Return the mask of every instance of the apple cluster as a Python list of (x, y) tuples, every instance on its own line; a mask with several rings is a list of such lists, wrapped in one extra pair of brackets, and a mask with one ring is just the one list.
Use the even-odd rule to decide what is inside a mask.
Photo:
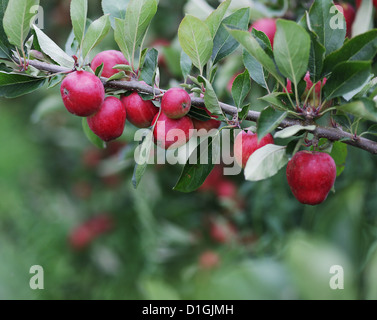
[[(153, 127), (154, 143), (163, 149), (177, 148), (187, 143), (196, 131), (203, 130), (207, 131), (219, 128), (221, 122), (216, 120), (207, 109), (203, 108), (212, 118), (204, 122), (188, 116), (191, 106), (191, 96), (182, 88), (171, 88), (162, 95), (160, 108), (156, 107), (151, 100), (144, 100), (136, 91), (124, 96), (119, 99), (113, 96), (105, 97), (105, 90), (101, 79), (91, 72), (79, 70), (71, 73), (64, 79), (61, 85), (61, 94), (66, 109), (71, 113), (80, 117), (86, 117), (90, 129), (99, 137), (106, 142), (116, 139), (122, 135), (125, 127), (126, 119), (135, 126), (139, 128), (146, 128)], [(332, 188), (336, 177), (336, 167), (333, 159), (327, 153), (300, 151), (292, 158), (287, 167), (287, 179), (293, 194), (301, 203), (315, 205), (324, 201)], [(234, 145), (234, 155), (236, 160), (241, 167), (245, 168), (248, 160), (255, 151), (268, 144), (273, 144), (274, 140), (271, 134), (266, 135), (258, 143), (258, 135), (247, 130), (242, 132), (236, 137)], [(108, 78), (120, 71), (113, 67), (122, 64), (129, 64), (121, 52), (113, 50), (100, 52), (92, 61), (91, 66), (93, 72), (102, 65), (102, 75)], [(262, 29), (263, 23), (267, 23), (268, 29), (264, 30), (273, 45), (273, 36), (276, 30), (276, 25), (273, 19), (264, 19), (256, 26)], [(323, 82), (315, 85), (315, 92), (319, 93), (326, 82), (326, 78)], [(308, 73), (305, 78), (307, 85), (307, 92), (313, 86)], [(230, 193), (234, 196), (234, 190), (226, 185), (225, 189), (226, 197)], [(289, 93), (292, 89), (288, 80), (287, 89)]]
[[(200, 132), (205, 132), (219, 128), (221, 122), (211, 118), (203, 121), (188, 116), (191, 106), (191, 97), (183, 88), (171, 88), (164, 93), (161, 100), (161, 108), (156, 107), (151, 100), (145, 100), (135, 91), (117, 98), (113, 96), (105, 97), (105, 91), (102, 81), (92, 72), (80, 70), (71, 73), (64, 79), (61, 85), (61, 93), (64, 105), (69, 112), (80, 117), (86, 117), (90, 129), (99, 137), (106, 142), (116, 139), (122, 135), (125, 127), (126, 119), (137, 128), (147, 128), (154, 126), (154, 142), (163, 149), (177, 148), (187, 143), (194, 133), (194, 129)], [(129, 63), (120, 51), (112, 50), (107, 50), (96, 55), (91, 63), (91, 68), (94, 73), (102, 64), (102, 77), (109, 78), (121, 70), (113, 68), (117, 65), (129, 65)], [(208, 110), (203, 108), (209, 116), (213, 117)]]

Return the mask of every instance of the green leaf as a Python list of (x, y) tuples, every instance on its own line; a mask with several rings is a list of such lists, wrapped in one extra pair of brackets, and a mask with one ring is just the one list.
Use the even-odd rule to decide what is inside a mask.
[(119, 64), (117, 65), (116, 65), (112, 68), (114, 69), (121, 70), (127, 72), (131, 72), (133, 71), (131, 66), (129, 65), (123, 64)]
[(130, 61), (130, 57), (129, 50), (126, 43), (125, 38), (126, 40), (126, 24), (125, 20), (116, 18), (115, 17), (114, 38), (118, 46), (128, 61)]
[(39, 6), (39, 0), (9, 0), (7, 8), (4, 15), (3, 23), (3, 27), (6, 34), (8, 38), (9, 43), (14, 45), (18, 47), (19, 49), (23, 49), (24, 43), (29, 33), (32, 20), (35, 16), (35, 14), (32, 9), (35, 6)]
[(41, 30), (36, 26), (34, 24), (33, 28), (37, 37), (39, 45), (44, 54), (45, 54), (61, 66), (68, 68), (73, 68), (75, 63), (74, 59), (63, 51), (60, 47)]
[(82, 47), (82, 56), (84, 60), (85, 60), (87, 56), (94, 47), (96, 46), (103, 40), (110, 30), (111, 26), (110, 25), (109, 15), (105, 15), (91, 23), (85, 35)]
[(182, 73), (183, 79), (186, 80), (192, 69), (192, 62), (188, 55), (183, 51), (181, 52), (180, 61), (180, 65)]
[(272, 46), (270, 41), (266, 34), (264, 32), (257, 30), (254, 28), (253, 27), (251, 32), (254, 37), (258, 42), (259, 44), (268, 55), (269, 57), (273, 59), (274, 58), (273, 53)]
[(286, 154), (286, 147), (279, 146), (271, 144), (269, 144), (255, 151), (251, 156), (247, 162), (244, 173), (245, 175), (245, 179), (249, 181), (258, 181), (266, 179), (271, 177), (275, 175), (282, 168), (288, 163), (288, 158)]
[[(145, 59), (149, 49), (148, 48), (144, 48), (141, 52), (140, 54), (139, 61), (139, 66), (140, 66), (144, 65)], [(131, 66), (131, 70), (132, 72), (132, 68)]]
[(141, 72), (142, 79), (150, 86), (154, 86), (155, 76), (156, 78), (156, 73), (158, 65), (158, 51), (153, 48), (148, 50)]
[(172, 46), (164, 46), (162, 50), (162, 53), (165, 58), (165, 61), (167, 65), (168, 70), (177, 78), (181, 76), (182, 72), (180, 65), (181, 54), (181, 50)]
[(248, 31), (236, 30), (227, 28), (228, 32), (263, 66), (266, 70), (278, 80), (281, 85), (285, 85), (285, 81), (279, 73), (276, 67), (274, 62), (263, 49), (255, 38)]
[(241, 74), (236, 77), (233, 83), (232, 89), (232, 93), (233, 99), (237, 108), (240, 108), (251, 89), (251, 83), (250, 76), (247, 70), (245, 72)]
[(269, 133), (270, 133), (277, 128), (282, 121), (288, 116), (288, 113), (275, 110), (274, 108), (268, 107), (262, 111), (259, 119), (258, 120), (257, 132), (258, 138), (258, 142)]
[(8, 0), (4, 0), (0, 1), (0, 58), (10, 58), (11, 53), (10, 52), (10, 45), (9, 43), (3, 27), (3, 23), (4, 13), (6, 9), (8, 4)]
[(283, 92), (274, 92), (272, 93), (267, 95), (260, 98), (259, 99), (267, 102), (271, 105), (280, 109), (287, 110), (292, 109), (290, 104), (289, 101), (285, 101), (287, 98), (287, 94)]
[(310, 54), (309, 59), (308, 69), (310, 73), (312, 79), (315, 84), (319, 79), (320, 81), (324, 61), (326, 52), (326, 48), (321, 44), (318, 36), (313, 30), (308, 12), (307, 11), (300, 23), (308, 32), (310, 36), (311, 40)]
[(372, 30), (370, 31), (355, 37), (346, 42), (343, 47), (338, 50), (327, 56), (324, 62), (324, 67), (323, 74), (325, 75), (331, 72), (338, 65), (343, 62), (348, 61), (368, 61), (373, 59), (377, 52), (377, 30)]
[(320, 43), (325, 47), (326, 51), (326, 55), (328, 55), (342, 46), (345, 38), (346, 32), (346, 26), (345, 22), (344, 17), (341, 13), (336, 14), (336, 9), (332, 0), (322, 0), (320, 1), (315, 1), (309, 11), (310, 20), (313, 32), (318, 35)]
[(374, 1), (368, 0), (362, 0), (361, 4), (356, 13), (356, 16), (354, 21), (352, 25), (352, 36), (354, 37), (360, 34), (364, 33), (373, 28), (374, 13)]
[(88, 0), (72, 0), (71, 3), (70, 8), (70, 12), (73, 29), (74, 34), (76, 39), (81, 44), (84, 37), (87, 17), (88, 7)]
[(15, 98), (29, 93), (38, 89), (43, 86), (46, 80), (45, 78), (41, 78), (33, 77), (27, 75), (15, 73), (7, 73), (0, 70), (0, 97), (11, 98)]
[(238, 48), (239, 44), (236, 40), (232, 38), (226, 28), (228, 26), (238, 29), (247, 30), (249, 21), (250, 12), (249, 8), (244, 8), (238, 10), (223, 20), (215, 36), (213, 43), (213, 51), (211, 56), (214, 63), (215, 64), (232, 53)]
[(146, 169), (148, 165), (148, 161), (150, 156), (151, 149), (153, 144), (153, 132), (152, 130), (148, 130), (146, 135), (143, 138), (135, 154), (136, 156), (136, 163), (132, 180), (133, 185), (135, 189), (137, 188), (141, 180), (145, 173)]
[[(80, 45), (76, 39), (72, 29), (65, 44), (65, 51), (69, 56), (77, 55), (78, 50)], [(34, 44), (34, 48), (37, 50), (38, 50), (35, 46)]]
[(219, 5), (217, 9), (212, 12), (207, 18), (205, 21), (208, 27), (213, 38), (214, 38), (221, 23), (229, 6), (231, 2), (231, 0), (226, 0)]
[(192, 192), (199, 188), (204, 182), (213, 169), (219, 155), (220, 151), (220, 141), (218, 133), (217, 135), (204, 140), (195, 150), (190, 156), (185, 166), (184, 167), (178, 182), (173, 190), (187, 193)]
[(240, 112), (239, 110), (238, 117), (241, 121), (245, 119), (246, 118), (251, 107), (251, 104), (249, 104), (244, 106), (240, 109), (242, 110)]
[(301, 131), (313, 131), (317, 128), (316, 127), (315, 125), (310, 126), (294, 125), (295, 126), (288, 127), (275, 133), (274, 138), (279, 139), (277, 138), (284, 139), (289, 138), (295, 135)]
[(358, 88), (362, 84), (370, 77), (371, 69), (371, 62), (351, 61), (341, 63), (335, 68), (323, 89), (324, 89), (324, 94), (328, 100), (338, 97), (342, 96)]
[(191, 15), (186, 15), (182, 21), (179, 27), (178, 32), (178, 36), (180, 44), (183, 50), (190, 58), (193, 64), (199, 69), (201, 74), (202, 74), (204, 66), (207, 63), (211, 56), (213, 47), (213, 40), (210, 32), (207, 26), (204, 22), (197, 18)]
[(95, 71), (95, 75), (100, 78), (102, 75), (102, 74), (104, 67), (104, 63), (101, 64), (101, 65), (97, 67)]
[(377, 112), (376, 103), (373, 101), (366, 99), (360, 99), (362, 100), (352, 102), (344, 105), (338, 106), (337, 105), (337, 110), (338, 110), (349, 113), (355, 116), (355, 117), (362, 118), (362, 119), (377, 122)]
[(106, 143), (102, 140), (96, 135), (93, 132), (90, 128), (87, 121), (87, 118), (82, 118), (82, 124), (83, 130), (86, 136), (91, 143), (95, 146), (101, 149), (103, 149), (106, 147)]
[(300, 80), (305, 74), (307, 72), (310, 52), (310, 37), (306, 31), (300, 26), (296, 22), (278, 19), (277, 22), (277, 29), (274, 41), (274, 55), (276, 63), (280, 71), (285, 77), (290, 79), (295, 86), (295, 88)]
[(124, 71), (119, 71), (121, 72), (118, 72), (110, 77), (110, 78), (107, 79), (107, 82), (113, 81), (120, 80), (124, 78), (126, 78), (127, 75), (126, 74)]
[(134, 61), (136, 52), (141, 45), (146, 32), (153, 18), (156, 13), (158, 4), (157, 0), (131, 0), (129, 2), (124, 20), (121, 20), (115, 17), (115, 39), (128, 61)]
[(346, 165), (346, 161), (348, 153), (348, 148), (346, 144), (338, 141), (333, 142), (332, 150), (330, 154), (330, 155), (334, 160), (336, 165), (337, 171), (337, 177), (339, 177), (344, 170)]
[(251, 78), (262, 87), (267, 89), (266, 76), (265, 72), (262, 65), (251, 55), (244, 49), (243, 52), (243, 62), (250, 75)]
[(115, 29), (115, 18), (121, 19), (121, 20), (125, 19), (127, 7), (129, 3), (130, 0), (103, 0), (101, 1), (102, 9), (104, 14), (110, 14), (110, 18), (111, 24), (113, 29)]
[(203, 121), (207, 121), (211, 119), (211, 116), (209, 115), (208, 114), (204, 108), (197, 107), (192, 105), (188, 114), (191, 117), (198, 120)]
[(198, 79), (199, 82), (205, 84), (205, 88), (206, 88), (204, 96), (204, 100), (206, 108), (213, 114), (223, 114), (216, 94), (211, 84), (208, 80), (201, 76), (199, 76)]

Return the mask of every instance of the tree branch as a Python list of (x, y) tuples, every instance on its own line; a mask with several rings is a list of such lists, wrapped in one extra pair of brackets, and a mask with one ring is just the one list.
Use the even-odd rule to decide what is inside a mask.
[[(326, 138), (331, 141), (340, 141), (347, 144), (367, 151), (373, 154), (377, 154), (377, 142), (364, 138), (358, 137), (339, 128), (334, 128), (317, 126), (316, 130), (311, 133), (315, 134), (318, 138)], [(112, 81), (108, 82), (106, 78), (101, 77), (101, 80), (106, 88), (122, 89), (127, 90), (133, 90), (149, 94), (161, 94), (166, 91), (155, 88), (155, 89), (136, 80), (124, 81)], [(75, 70), (71, 70), (59, 66), (35, 60), (30, 60), (28, 64), (39, 70), (51, 73), (67, 73)], [(287, 118), (280, 123), (279, 128), (285, 128), (297, 125), (305, 125), (302, 120)], [(223, 103), (219, 103), (224, 113), (232, 116), (237, 115), (238, 111), (236, 107)], [(257, 122), (260, 116), (260, 112), (253, 111), (249, 111), (246, 120)], [(204, 106), (204, 100), (199, 98), (192, 98), (192, 105), (197, 106)], [(24, 62), (22, 58), (20, 62)]]

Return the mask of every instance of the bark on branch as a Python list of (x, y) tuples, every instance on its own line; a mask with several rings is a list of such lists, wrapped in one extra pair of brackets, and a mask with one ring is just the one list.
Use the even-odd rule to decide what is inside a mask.
[[(339, 128), (323, 127), (317, 126), (316, 130), (312, 132), (319, 138), (326, 138), (331, 141), (340, 141), (347, 144), (367, 151), (373, 154), (377, 154), (377, 142), (361, 137), (356, 137), (353, 134), (346, 132)], [(136, 80), (124, 81), (112, 81), (108, 82), (107, 79), (102, 77), (101, 80), (106, 88), (133, 90), (149, 94), (160, 94), (166, 91), (165, 90), (155, 89)], [(30, 60), (28, 64), (39, 70), (55, 74), (56, 73), (67, 73), (71, 70), (59, 66), (35, 60)], [(285, 128), (296, 125), (304, 125), (303, 121), (296, 119), (287, 118), (280, 123), (279, 128)], [(220, 107), (222, 108), (223, 112), (229, 115), (236, 115), (238, 111), (236, 107), (224, 103), (220, 103)], [(246, 119), (254, 122), (258, 121), (261, 112), (249, 111)], [(204, 106), (204, 100), (199, 98), (192, 98), (192, 105), (197, 106)]]

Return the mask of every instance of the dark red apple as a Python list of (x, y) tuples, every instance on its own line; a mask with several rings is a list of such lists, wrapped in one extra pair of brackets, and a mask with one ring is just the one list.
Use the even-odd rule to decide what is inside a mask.
[(194, 132), (194, 128), (193, 123), (190, 117), (186, 116), (179, 119), (172, 119), (167, 116), (162, 112), (156, 115), (152, 123), (153, 126), (156, 122), (154, 129), (154, 140), (155, 144), (162, 148), (167, 149), (175, 149), (180, 147), (187, 143), (192, 137)]
[(113, 68), (114, 66), (119, 64), (128, 65), (130, 65), (128, 61), (124, 56), (122, 52), (115, 50), (106, 50), (108, 51), (103, 51), (97, 54), (93, 59), (91, 63), (91, 67), (93, 71), (97, 71), (95, 70), (102, 64), (104, 64), (102, 75), (104, 77), (109, 78), (122, 70), (114, 69)]
[(234, 147), (234, 153), (235, 159), (239, 165), (245, 168), (248, 160), (253, 153), (257, 150), (268, 144), (273, 144), (274, 140), (271, 134), (269, 134), (262, 138), (258, 144), (258, 135), (250, 131), (241, 131), (237, 136), (235, 140)]
[(134, 125), (139, 128), (146, 128), (150, 127), (153, 120), (159, 110), (150, 100), (146, 101), (142, 99), (138, 93), (134, 92), (130, 94), (132, 95), (122, 97), (121, 100), (126, 110), (127, 116), (127, 120)]
[(299, 151), (289, 162), (286, 171), (287, 180), (293, 194), (300, 203), (311, 205), (317, 205), (325, 201), (335, 182), (336, 176), (336, 165), (332, 157), (327, 153), (304, 151)]
[(189, 94), (185, 90), (181, 88), (172, 88), (167, 90), (163, 96), (161, 102), (161, 109), (164, 114), (168, 117), (172, 119), (178, 119), (184, 117), (190, 111), (191, 105), (191, 98)]
[(104, 141), (110, 141), (115, 139), (121, 136), (124, 130), (126, 118), (126, 112), (124, 107), (120, 100), (114, 97), (109, 97), (105, 99), (105, 100), (99, 111), (93, 116), (87, 118), (88, 125), (93, 132)]
[(100, 79), (90, 72), (82, 71), (76, 71), (69, 74), (62, 82), (60, 90), (64, 105), (69, 112), (78, 116), (85, 117), (92, 115), (98, 111), (104, 101), (105, 95), (104, 87)]

